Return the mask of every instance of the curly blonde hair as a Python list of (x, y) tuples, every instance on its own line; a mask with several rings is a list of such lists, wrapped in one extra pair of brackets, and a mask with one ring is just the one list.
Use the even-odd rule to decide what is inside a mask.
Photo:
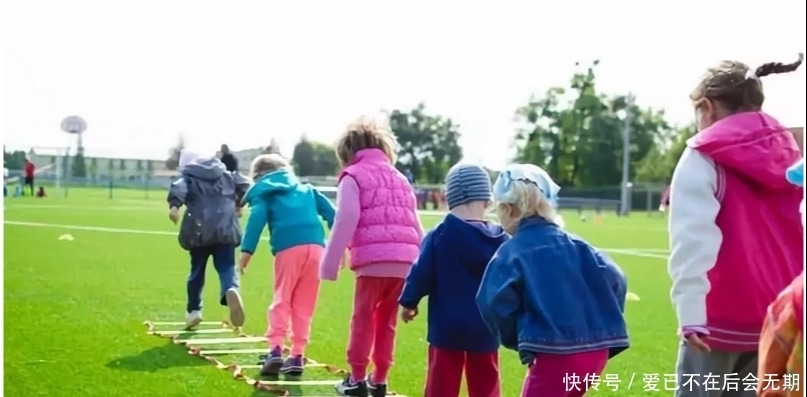
[(378, 149), (385, 153), (391, 164), (395, 163), (397, 159), (397, 151), (398, 145), (397, 140), (390, 127), (388, 119), (377, 116), (370, 116), (364, 115), (351, 122), (337, 141), (335, 150), (338, 159), (343, 166), (352, 162), (355, 156), (360, 150), (369, 149)]
[(291, 167), (290, 163), (286, 158), (279, 154), (271, 153), (273, 154), (263, 154), (256, 157), (253, 160), (250, 167), (250, 177), (254, 180), (266, 174), (282, 169), (290, 169)]

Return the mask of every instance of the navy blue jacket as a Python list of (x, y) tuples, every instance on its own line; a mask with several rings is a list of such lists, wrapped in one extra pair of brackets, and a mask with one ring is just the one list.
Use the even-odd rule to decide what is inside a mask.
[(416, 308), (423, 297), (428, 296), (428, 342), (438, 348), (484, 353), (498, 351), (499, 344), (483, 321), (476, 304), (475, 297), (489, 260), (508, 237), (499, 225), (481, 221), (466, 221), (449, 213), (443, 221), (427, 234), (421, 246), (420, 256), (408, 275), (399, 303), (406, 308)]
[(477, 296), (477, 303), (485, 321), (502, 345), (509, 349), (518, 351), (522, 363), (530, 364), (538, 353), (569, 354), (605, 349), (610, 349), (610, 358), (629, 347), (626, 323), (623, 315), (627, 288), (626, 280), (621, 270), (612, 260), (580, 238), (567, 233), (555, 224), (536, 216), (522, 220), (514, 236), (501, 247), (488, 266)]

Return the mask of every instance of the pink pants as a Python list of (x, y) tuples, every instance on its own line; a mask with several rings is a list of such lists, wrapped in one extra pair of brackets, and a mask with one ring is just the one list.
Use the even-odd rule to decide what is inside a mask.
[(268, 327), (266, 336), (270, 348), (277, 346), (284, 346), (291, 322), (291, 355), (303, 355), (310, 338), (311, 324), (317, 301), (320, 281), (319, 276), (319, 263), (324, 251), (322, 246), (312, 244), (292, 247), (277, 253), (274, 262), (274, 290), (273, 301), (267, 311)]
[(463, 351), (442, 349), (429, 345), (428, 371), (424, 393), (424, 397), (456, 397), (460, 396), (463, 371), (466, 379), (468, 397), (501, 397), (500, 386), (498, 353), (474, 353)]
[(365, 379), (371, 356), (374, 368), (372, 382), (377, 383), (386, 383), (388, 373), (393, 363), (397, 322), (398, 299), (402, 291), (404, 278), (359, 276), (356, 280), (353, 310), (350, 322), (350, 332), (347, 353), (347, 361), (351, 368), (351, 376), (357, 380)]
[(562, 355), (548, 354), (539, 354), (533, 362), (524, 381), (521, 397), (583, 397), (589, 389), (591, 382), (586, 382), (593, 376), (599, 376), (607, 365), (609, 351), (606, 349), (588, 352)]

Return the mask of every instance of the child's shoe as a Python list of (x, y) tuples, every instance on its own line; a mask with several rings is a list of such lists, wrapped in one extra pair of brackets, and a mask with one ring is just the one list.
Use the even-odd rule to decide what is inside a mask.
[(225, 298), (229, 311), (231, 324), (235, 327), (242, 327), (245, 321), (245, 317), (243, 303), (240, 294), (236, 288), (230, 288), (225, 293)]
[(271, 351), (268, 357), (264, 361), (263, 365), (260, 371), (260, 375), (270, 377), (277, 377), (283, 364), (282, 349), (280, 346), (275, 346)]
[(385, 397), (387, 392), (387, 383), (372, 383), (372, 374), (368, 377), (367, 384), (367, 388), (371, 397)]
[(186, 314), (186, 328), (190, 329), (195, 327), (199, 325), (203, 320), (202, 316), (201, 311), (195, 310)]
[(359, 397), (369, 397), (368, 394), (367, 382), (365, 380), (357, 381), (352, 379), (350, 374), (348, 373), (343, 381), (335, 385), (336, 390), (339, 394), (344, 396)]
[(280, 372), (286, 375), (293, 376), (302, 376), (304, 369), (304, 360), (302, 355), (294, 355), (286, 358), (284, 362), (282, 367), (280, 368)]

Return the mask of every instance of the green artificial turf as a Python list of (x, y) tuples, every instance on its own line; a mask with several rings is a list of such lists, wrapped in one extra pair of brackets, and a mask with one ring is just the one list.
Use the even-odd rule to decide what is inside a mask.
[[(187, 253), (180, 249), (173, 234), (178, 228), (168, 221), (162, 192), (152, 191), (147, 199), (143, 192), (118, 190), (111, 201), (104, 190), (71, 189), (67, 198), (7, 198), (4, 203), (5, 393), (10, 396), (128, 396), (239, 396), (262, 395), (205, 360), (189, 355), (186, 349), (165, 339), (146, 334), (142, 321), (184, 321), (185, 284), (188, 268)], [(605, 372), (619, 381), (617, 390), (602, 383), (593, 395), (633, 396), (653, 393), (644, 379), (658, 373), (657, 389), (666, 395), (663, 374), (673, 372), (677, 342), (673, 312), (668, 298), (669, 280), (665, 270), (666, 244), (666, 220), (639, 212), (621, 220), (607, 213), (600, 224), (594, 223), (590, 212), (586, 223), (571, 212), (566, 214), (567, 228), (600, 247), (632, 251), (611, 254), (628, 276), (630, 290), (641, 296), (641, 301), (627, 303), (627, 314), (633, 347), (610, 362)], [(338, 282), (323, 282), (308, 355), (317, 361), (346, 368), (345, 353), (353, 287), (353, 273), (342, 271)], [(398, 327), (396, 363), (391, 373), (390, 389), (408, 396), (421, 396), (426, 366), (425, 303), (417, 320)], [(266, 309), (272, 299), (272, 258), (264, 245), (252, 260), (248, 274), (241, 280), (248, 319), (244, 330), (251, 335), (264, 335), (266, 324)], [(501, 350), (501, 375), (504, 396), (518, 396), (525, 371), (514, 352)], [(210, 265), (205, 296), (205, 320), (224, 320), (226, 309), (216, 305), (217, 279)], [(332, 386), (293, 386), (293, 395), (335, 396)], [(221, 356), (224, 363), (255, 364), (257, 354)], [(303, 378), (310, 380), (339, 379), (320, 368), (310, 368)], [(427, 228), (439, 221), (439, 216), (423, 215)], [(228, 348), (264, 347), (262, 343), (222, 346)], [(63, 233), (73, 235), (74, 241), (58, 240)], [(80, 228), (49, 227), (45, 225), (72, 225)], [(7, 222), (27, 222), (35, 224), (17, 225)]]

